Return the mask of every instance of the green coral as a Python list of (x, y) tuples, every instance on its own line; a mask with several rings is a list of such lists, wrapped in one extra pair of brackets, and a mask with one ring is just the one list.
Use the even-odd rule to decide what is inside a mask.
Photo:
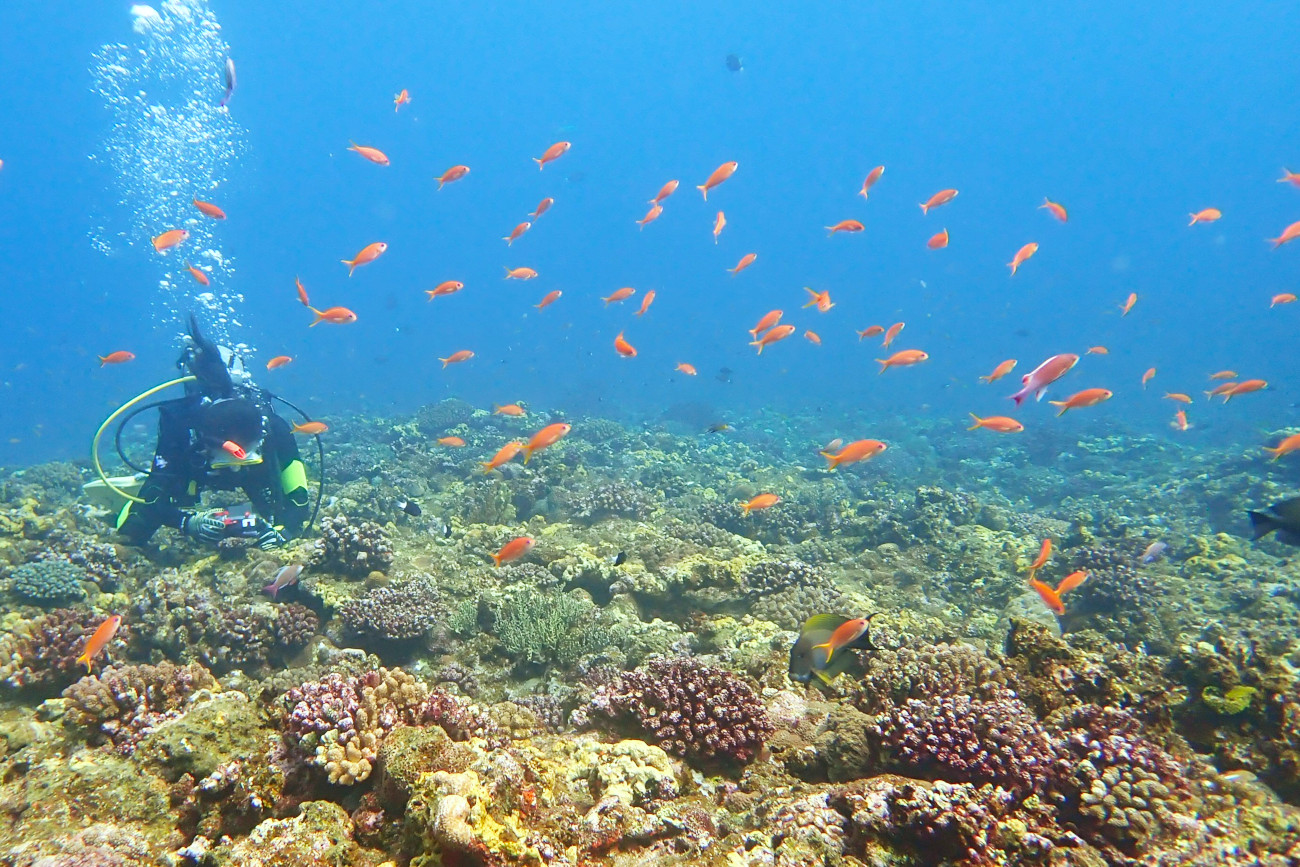
[(1258, 690), (1254, 687), (1239, 685), (1222, 694), (1212, 686), (1206, 686), (1201, 693), (1201, 697), (1205, 704), (1217, 713), (1228, 716), (1239, 714), (1247, 709)]
[(532, 588), (524, 589), (502, 602), (496, 613), (494, 632), (508, 655), (538, 664), (557, 663), (566, 667), (577, 661), (581, 656), (598, 651), (612, 642), (609, 631), (594, 618), (595, 606), (589, 601), (555, 591), (538, 591)]

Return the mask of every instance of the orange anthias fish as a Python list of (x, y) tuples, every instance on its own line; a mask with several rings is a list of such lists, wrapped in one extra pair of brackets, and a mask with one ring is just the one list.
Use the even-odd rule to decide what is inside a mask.
[(883, 442), (871, 439), (864, 439), (849, 443), (836, 452), (830, 449), (823, 450), (819, 453), (829, 462), (827, 469), (832, 471), (842, 464), (849, 464), (871, 459), (887, 450), (887, 445)]
[(773, 310), (766, 313), (750, 331), (751, 335), (757, 339), (761, 333), (777, 325), (783, 314), (783, 310)]
[(787, 324), (785, 325), (776, 325), (749, 344), (757, 347), (758, 353), (761, 356), (765, 347), (774, 343), (785, 339), (795, 332), (796, 326)]
[(697, 371), (695, 367), (689, 363), (681, 362), (676, 365), (675, 370), (689, 376), (697, 376)]
[(1300, 451), (1300, 434), (1292, 434), (1281, 440), (1276, 447), (1264, 447), (1264, 450), (1272, 455), (1272, 460), (1276, 461), (1285, 455), (1292, 452)]
[(1152, 367), (1145, 371), (1141, 379), (1142, 388), (1145, 389), (1150, 380), (1156, 375), (1156, 368)]
[(215, 219), (222, 220), (226, 219), (226, 213), (221, 208), (214, 204), (194, 198), (192, 201), (194, 206), (202, 213), (210, 218)]
[(451, 364), (462, 363), (473, 358), (476, 355), (470, 350), (463, 349), (454, 352), (446, 358), (439, 358), (443, 365), (443, 370)]
[(1001, 416), (995, 416), (980, 418), (975, 413), (970, 413), (974, 423), (966, 429), (973, 430), (982, 428), (1001, 433), (1018, 433), (1024, 430), (1024, 425), (1012, 418)]
[(876, 336), (885, 333), (885, 327), (878, 325), (872, 325), (861, 331), (856, 332), (860, 341), (866, 338)]
[(1274, 307), (1280, 304), (1287, 304), (1294, 303), (1297, 299), (1297, 295), (1292, 293), (1280, 293), (1272, 297), (1270, 305), (1270, 308)]
[(513, 417), (523, 417), (526, 413), (525, 409), (517, 404), (508, 404), (506, 405), (494, 405), (494, 415), (503, 415)]
[(1029, 571), (1031, 579), (1038, 570), (1045, 566), (1052, 554), (1053, 548), (1053, 544), (1051, 538), (1046, 538), (1042, 543), (1039, 553), (1034, 561), (1030, 564)]
[(534, 221), (551, 208), (555, 200), (551, 197), (546, 197), (539, 203), (534, 212), (529, 215)]
[(404, 88), (399, 93), (395, 95), (394, 99), (395, 113), (399, 110), (402, 105), (409, 104), (411, 100), (408, 90)]
[(1208, 391), (1204, 392), (1209, 400), (1214, 397), (1222, 395), (1236, 387), (1237, 383), (1229, 381), (1221, 384)]
[(266, 366), (268, 371), (277, 369), (286, 365), (293, 361), (292, 357), (285, 355), (281, 355), (272, 358), (268, 361)]
[(1039, 245), (1032, 242), (1024, 245), (1016, 252), (1011, 262), (1007, 263), (1013, 277), (1017, 271), (1019, 266), (1029, 259), (1037, 252)]
[(444, 172), (438, 179), (439, 183), (438, 188), (440, 191), (444, 185), (458, 180), (464, 177), (470, 172), (470, 167), (463, 165), (455, 165)]
[(384, 253), (388, 247), (387, 242), (375, 242), (366, 246), (355, 255), (354, 259), (350, 260), (344, 259), (339, 261), (349, 267), (349, 278), (353, 273), (355, 268), (372, 263)]
[(425, 290), (431, 302), (436, 297), (453, 294), (464, 288), (463, 282), (451, 280), (441, 283), (432, 290)]
[(535, 546), (535, 540), (529, 537), (518, 537), (508, 542), (496, 553), (491, 555), (496, 568), (519, 559), (527, 554)]
[(1276, 181), (1279, 183), (1290, 183), (1294, 186), (1300, 188), (1300, 173), (1295, 173), (1286, 168), (1283, 168), (1283, 176)]
[(716, 245), (717, 243), (721, 232), (727, 223), (725, 215), (723, 211), (718, 211), (715, 220), (712, 232)]
[(1111, 398), (1114, 394), (1110, 390), (1099, 388), (1089, 388), (1076, 393), (1063, 401), (1048, 401), (1054, 406), (1061, 407), (1057, 417), (1063, 416), (1068, 410), (1095, 406)]
[(1048, 198), (1045, 198), (1044, 204), (1039, 206), (1040, 209), (1046, 209), (1057, 219), (1063, 223), (1068, 221), (1068, 215), (1066, 209), (1060, 204), (1052, 201)]
[(547, 148), (541, 158), (533, 158), (539, 165), (539, 171), (544, 169), (545, 165), (557, 159), (570, 149), (571, 143), (566, 141), (562, 141), (554, 144)]
[(1268, 384), (1265, 380), (1259, 379), (1248, 379), (1236, 384), (1229, 389), (1223, 392), (1224, 400), (1225, 405), (1233, 397), (1242, 394), (1256, 392), (1265, 389)]
[(196, 282), (203, 286), (210, 286), (210, 280), (204, 272), (187, 263), (186, 266), (187, 270)]
[(931, 237), (927, 242), (927, 247), (932, 250), (936, 250), (946, 248), (949, 243), (949, 234), (946, 228)]
[(1220, 210), (1215, 208), (1206, 208), (1194, 213), (1189, 213), (1190, 219), (1189, 226), (1199, 223), (1209, 223), (1214, 222), (1220, 219), (1222, 215)]
[[(485, 475), (514, 459), (526, 447), (523, 443), (516, 441), (511, 441), (502, 446), (490, 461), (482, 463)], [(452, 443), (443, 443), (450, 445)]]
[(1109, 355), (1109, 351), (1107, 347), (1099, 345), (1097, 346), (1093, 346), (1088, 348), (1085, 354)]
[(803, 307), (815, 306), (820, 313), (825, 313), (835, 306), (831, 300), (829, 290), (818, 292), (808, 287), (804, 287), (805, 291), (809, 294), (810, 300)]
[(113, 615), (105, 620), (88, 639), (82, 653), (74, 660), (74, 664), (84, 664), (88, 675), (92, 669), (93, 661), (112, 641), (122, 622), (122, 615)]
[(911, 366), (928, 360), (928, 354), (920, 350), (900, 350), (892, 355), (887, 359), (876, 359), (882, 366), (878, 373), (882, 374), (891, 367), (900, 366)]
[(532, 268), (522, 267), (512, 269), (507, 267), (506, 272), (505, 279), (529, 280), (539, 276), (538, 272)]
[(804, 337), (815, 345), (820, 346), (822, 342), (820, 335), (810, 329), (804, 331)]
[(1275, 249), (1300, 237), (1300, 220), (1287, 226), (1277, 238), (1269, 239)]
[(620, 331), (614, 340), (614, 347), (617, 353), (621, 356), (630, 358), (637, 356), (637, 351), (624, 337), (624, 333)]
[(610, 296), (601, 299), (607, 306), (612, 303), (621, 302), (632, 296), (636, 290), (631, 287), (624, 287), (614, 291)]
[(131, 352), (123, 350), (120, 350), (111, 352), (105, 356), (99, 356), (100, 366), (126, 363), (132, 361), (136, 358), (135, 354)]
[(824, 649), (826, 653), (826, 664), (829, 664), (835, 651), (850, 645), (859, 640), (867, 631), (869, 624), (869, 618), (859, 618), (849, 620), (837, 627), (825, 643), (815, 645), (810, 649), (815, 650)]
[(707, 203), (707, 193), (727, 180), (734, 174), (738, 167), (738, 163), (734, 161), (729, 161), (721, 165), (711, 174), (703, 185), (698, 185), (696, 188), (701, 190), (704, 199)]
[(1214, 380), (1222, 380), (1235, 379), (1238, 375), (1236, 371), (1232, 370), (1222, 370), (1209, 375), (1209, 379)]
[(654, 198), (648, 202), (652, 205), (657, 205), (661, 203), (674, 193), (679, 185), (679, 181), (675, 179), (664, 184)]
[(309, 421), (302, 423), (294, 423), (292, 427), (293, 432), (308, 435), (318, 435), (329, 430), (328, 424), (318, 421)]
[(746, 269), (756, 261), (757, 253), (748, 253), (741, 258), (735, 267), (727, 269), (733, 276)]
[(905, 322), (896, 322), (887, 329), (884, 333), (884, 339), (882, 344), (882, 348), (888, 348), (905, 327)]
[(508, 246), (512, 245), (513, 241), (521, 237), (530, 229), (532, 224), (529, 222), (521, 222), (514, 227), (510, 234), (502, 239), (507, 242)]
[(868, 199), (870, 190), (883, 175), (885, 168), (883, 165), (874, 168), (865, 178), (859, 193), (864, 199)]
[(1192, 400), (1189, 395), (1182, 393), (1166, 393), (1163, 397), (1164, 399), (1168, 399), (1187, 404), (1191, 404)]
[(1006, 375), (1014, 369), (1017, 364), (1017, 359), (1007, 359), (1000, 363), (989, 375), (980, 377), (980, 380), (987, 384), (994, 382)]
[(313, 327), (323, 322), (334, 324), (349, 324), (357, 321), (357, 315), (348, 308), (340, 306), (332, 307), (322, 311), (310, 306), (308, 308), (317, 316), (309, 327)]
[(828, 230), (829, 235), (833, 235), (840, 232), (851, 233), (862, 232), (865, 228), (864, 224), (859, 221), (851, 219), (845, 219), (831, 226), (824, 227)]
[(944, 189), (931, 196), (926, 202), (921, 204), (920, 206), (924, 214), (928, 214), (929, 210), (943, 205), (953, 200), (958, 194), (957, 189)]
[[(443, 446), (450, 447), (463, 447), (466, 443), (461, 437), (455, 436), (446, 436), (437, 439), (437, 443)], [(515, 444), (521, 448), (523, 444)]]
[(749, 501), (740, 505), (744, 514), (748, 515), (753, 511), (757, 511), (770, 508), (780, 502), (780, 497), (774, 494), (768, 493), (762, 493), (755, 496)]
[(1187, 419), (1186, 412), (1180, 408), (1175, 415), (1175, 419), (1169, 424), (1176, 430), (1186, 432), (1191, 426)]
[(298, 299), (303, 306), (310, 307), (310, 301), (306, 289), (299, 279), (295, 276), (295, 281)]
[(558, 442), (570, 432), (572, 428), (570, 424), (561, 422), (548, 425), (537, 432), (523, 448), (524, 456), (524, 464), (528, 463), (534, 453), (549, 447)]
[(1055, 589), (1035, 578), (1030, 578), (1029, 583), (1031, 588), (1035, 590), (1043, 601), (1052, 612), (1058, 616), (1064, 615), (1065, 607), (1061, 596), (1082, 584), (1087, 579), (1088, 574), (1082, 570), (1065, 577)]
[(350, 146), (348, 150), (355, 152), (367, 160), (378, 165), (385, 166), (389, 165), (390, 161), (386, 154), (377, 148), (358, 145), (354, 142), (350, 142)]
[(656, 298), (656, 290), (649, 290), (643, 297), (643, 299), (639, 309), (635, 315), (639, 318), (645, 314)]
[(539, 304), (535, 305), (536, 309), (540, 310), (552, 304), (562, 296), (562, 291), (557, 289), (551, 291), (543, 298)]
[(654, 203), (644, 216), (640, 220), (635, 221), (641, 229), (658, 218), (663, 213), (663, 208), (659, 203)]
[(1138, 298), (1137, 293), (1130, 293), (1120, 308), (1122, 312), (1122, 316), (1127, 316), (1134, 306)]
[(155, 250), (159, 252), (175, 247), (184, 241), (189, 237), (189, 231), (182, 229), (173, 229), (162, 233), (152, 239), (152, 243)]

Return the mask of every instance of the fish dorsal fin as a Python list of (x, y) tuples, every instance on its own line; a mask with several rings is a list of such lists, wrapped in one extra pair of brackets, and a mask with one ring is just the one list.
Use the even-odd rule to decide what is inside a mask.
[(801, 630), (805, 634), (811, 631), (828, 630), (832, 633), (851, 618), (836, 614), (818, 614), (808, 618), (804, 623)]

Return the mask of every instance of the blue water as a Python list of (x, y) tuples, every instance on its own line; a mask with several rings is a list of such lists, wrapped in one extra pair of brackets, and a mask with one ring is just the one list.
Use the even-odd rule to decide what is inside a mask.
[[(1273, 252), (1265, 241), (1300, 216), (1300, 190), (1275, 182), (1285, 164), (1300, 170), (1294, 66), (1300, 39), (1279, 5), (1232, 11), (1221, 4), (899, 4), (716, 4), (494, 3), (490, 9), (399, 2), (371, 5), (192, 1), (215, 16), (240, 74), (229, 117), (240, 147), (217, 190), (173, 189), (218, 202), (231, 217), (211, 229), (215, 248), (234, 264), (214, 288), (241, 295), (227, 337), (252, 345), (260, 382), (320, 416), (403, 411), (452, 395), (484, 407), (517, 400), (561, 413), (647, 418), (676, 402), (710, 402), (719, 415), (821, 409), (830, 433), (870, 437), (872, 419), (1007, 413), (1016, 378), (1049, 355), (1104, 344), (1111, 355), (1085, 358), (1054, 396), (1097, 385), (1116, 391), (1109, 404), (1056, 421), (1045, 404), (1017, 414), (1029, 426), (1174, 434), (1165, 390), (1196, 393), (1224, 366), (1270, 381), (1271, 391), (1212, 407), (1198, 401), (1183, 441), (1260, 443), (1262, 432), (1297, 423), (1295, 340), (1300, 304), (1269, 310), (1272, 294), (1297, 290), (1300, 242)], [(158, 281), (195, 249), (155, 254), (144, 232), (96, 245), (161, 204), (123, 194), (101, 156), (114, 119), (93, 87), (92, 57), (103, 43), (143, 46), (124, 4), (77, 4), (77, 11), (11, 2), (0, 7), (0, 278), (1, 463), (82, 456), (97, 423), (117, 405), (172, 374), (181, 319), (200, 287), (164, 295)], [(854, 329), (907, 321), (896, 347), (925, 349), (929, 363), (877, 377), (878, 340), (858, 343)], [(771, 307), (824, 338), (819, 348), (796, 336), (756, 356), (745, 331)], [(361, 317), (355, 325), (312, 327), (293, 290), (298, 274), (318, 306), (347, 305)], [(638, 231), (648, 200), (671, 177), (683, 182), (658, 221)], [(512, 249), (500, 239), (547, 195), (557, 202)], [(339, 260), (381, 239), (389, 253), (349, 278)], [(704, 204), (694, 187), (727, 159), (741, 166)], [(824, 316), (803, 308), (803, 285), (830, 290), (837, 307)], [(385, 150), (393, 164), (380, 168), (345, 150), (350, 139)], [(1016, 374), (990, 388), (976, 380), (1008, 356), (1021, 360)], [(945, 186), (961, 190), (954, 202), (923, 217), (917, 204)], [(540, 173), (531, 158), (562, 138), (574, 148)], [(1013, 279), (1005, 263), (1028, 240), (1042, 247)], [(467, 284), (460, 294), (428, 303), (423, 291), (451, 278)], [(100, 369), (94, 357), (119, 348), (137, 353), (134, 363)], [(1187, 228), (1188, 212), (1214, 206), (1225, 214), (1217, 224)], [(435, 176), (461, 162), (472, 174), (437, 193)], [(635, 299), (606, 309), (597, 299), (624, 285), (638, 288)], [(220, 56), (205, 67), (211, 105), (221, 98)], [(828, 238), (823, 227), (852, 217), (867, 231)], [(876, 164), (887, 168), (867, 202), (855, 193)], [(1038, 208), (1046, 195), (1070, 209), (1064, 226)], [(477, 358), (443, 371), (437, 357), (465, 348)], [(530, 283), (502, 280), (505, 265), (538, 269)], [(620, 359), (611, 343), (621, 329), (641, 354)], [(932, 253), (924, 241), (946, 226), (950, 248)], [(659, 293), (646, 317), (632, 315), (646, 289)], [(736, 278), (726, 272), (748, 251), (759, 260)], [(716, 246), (709, 231), (719, 208), (729, 222)], [(553, 288), (564, 297), (542, 313), (531, 307)], [(269, 374), (264, 361), (281, 353), (297, 359)], [(391, 98), (405, 87), (414, 101), (395, 114)], [(1117, 307), (1132, 290), (1141, 298), (1122, 320)], [(672, 371), (680, 360), (700, 369), (694, 380)], [(1144, 394), (1138, 379), (1152, 365), (1159, 374)], [(729, 72), (724, 57), (741, 55), (745, 71)]]

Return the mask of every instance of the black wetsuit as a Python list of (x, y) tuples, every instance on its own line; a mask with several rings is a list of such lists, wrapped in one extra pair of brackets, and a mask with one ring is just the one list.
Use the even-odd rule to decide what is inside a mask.
[(145, 502), (128, 502), (118, 517), (117, 528), (133, 544), (144, 544), (161, 525), (178, 529), (204, 489), (223, 490), (243, 490), (257, 515), (278, 529), (285, 538), (294, 538), (301, 532), (308, 517), (308, 495), (304, 469), (291, 428), (285, 420), (266, 409), (267, 426), (261, 449), (262, 462), (253, 465), (213, 468), (201, 437), (195, 431), (196, 413), (202, 398), (190, 396), (162, 404), (159, 408), (159, 434), (151, 470), (137, 495)]

